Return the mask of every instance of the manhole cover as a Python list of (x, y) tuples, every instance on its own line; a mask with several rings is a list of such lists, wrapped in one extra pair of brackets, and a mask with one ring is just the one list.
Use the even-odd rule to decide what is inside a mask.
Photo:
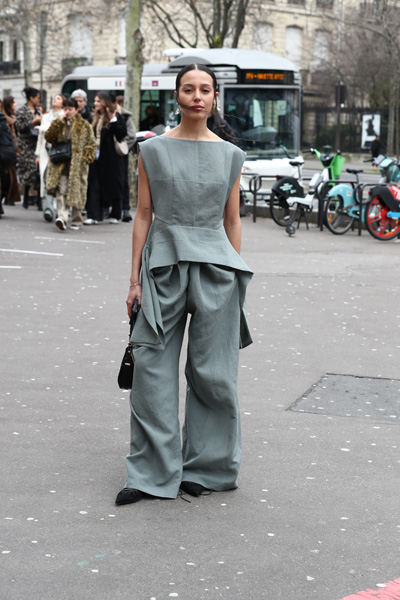
[(400, 422), (400, 380), (352, 376), (348, 375), (326, 374), (301, 397), (289, 407), (291, 411), (359, 418)]

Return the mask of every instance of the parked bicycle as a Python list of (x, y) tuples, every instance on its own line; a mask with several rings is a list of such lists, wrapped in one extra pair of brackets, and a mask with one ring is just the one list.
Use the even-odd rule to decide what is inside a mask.
[(370, 198), (365, 207), (365, 216), (364, 218), (366, 227), (369, 233), (375, 238), (382, 241), (390, 240), (396, 237), (400, 234), (400, 187), (394, 183), (389, 185), (379, 185), (372, 188), (369, 193)]
[(332, 189), (328, 191), (327, 198), (324, 209), (324, 223), (329, 230), (336, 235), (343, 235), (352, 228), (360, 216), (360, 187), (359, 174), (364, 170), (351, 169), (347, 168), (345, 172), (355, 175), (356, 178), (354, 182), (345, 182), (335, 185)]
[(377, 239), (382, 240), (392, 239), (398, 235), (400, 228), (396, 214), (399, 210), (397, 196), (399, 189), (397, 185), (387, 185), (394, 181), (400, 181), (400, 168), (396, 159), (380, 156), (372, 160), (372, 165), (379, 167), (381, 177), (378, 185), (371, 188), (369, 192), (370, 197), (369, 201), (363, 203), (362, 193), (363, 188), (360, 183), (358, 174), (364, 172), (360, 170), (346, 169), (348, 173), (354, 174), (357, 179), (353, 182), (343, 182), (333, 187), (327, 194), (328, 198), (324, 211), (324, 223), (331, 232), (337, 235), (344, 234), (354, 227), (355, 222), (361, 218), (370, 234)]
[(270, 204), (270, 213), (273, 220), (280, 226), (286, 226), (297, 220), (302, 216), (312, 212), (317, 206), (320, 207), (333, 181), (338, 179), (343, 168), (344, 160), (339, 150), (332, 154), (322, 154), (316, 149), (311, 148), (308, 152), (317, 156), (323, 166), (322, 170), (314, 174), (309, 183), (308, 193), (304, 192), (303, 182), (301, 176), (301, 168), (304, 164), (304, 160), (297, 160), (290, 161), (290, 164), (298, 168), (298, 178), (287, 176), (282, 177), (277, 175), (277, 181), (272, 185)]

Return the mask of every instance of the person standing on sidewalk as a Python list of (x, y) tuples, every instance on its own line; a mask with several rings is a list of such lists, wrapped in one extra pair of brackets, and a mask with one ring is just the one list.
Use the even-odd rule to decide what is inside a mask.
[(70, 141), (71, 149), (71, 160), (55, 164), (50, 161), (48, 169), (47, 182), (47, 192), (51, 195), (56, 197), (57, 203), (58, 216), (55, 223), (60, 230), (67, 230), (69, 208), (72, 207), (72, 220), (70, 228), (74, 230), (79, 230), (82, 223), (82, 217), (81, 213), (87, 197), (83, 192), (81, 183), (82, 179), (87, 176), (89, 166), (94, 160), (96, 147), (92, 129), (89, 123), (78, 114), (77, 100), (69, 98), (63, 102), (63, 110), (58, 118), (52, 122), (49, 128), (45, 133), (45, 140), (51, 144), (56, 144)]
[[(4, 205), (14, 205), (20, 202), (21, 198), (17, 174), (16, 165), (12, 165), (8, 169), (6, 177), (2, 178), (2, 196), (5, 197)], [(17, 105), (15, 98), (12, 96), (6, 96), (3, 100), (3, 113), (11, 132), (12, 137), (16, 146), (17, 153), (18, 155), (18, 145), (15, 127), (15, 112)]]
[[(12, 135), (5, 116), (1, 110), (3, 108), (0, 100), (0, 198), (2, 197), (1, 182), (3, 178), (1, 175), (7, 172), (10, 167), (16, 163), (17, 159), (17, 153), (15, 141), (13, 140)], [(1, 200), (0, 201), (0, 219), (4, 213)]]
[(136, 129), (133, 120), (132, 115), (124, 106), (117, 102), (117, 98), (114, 93), (110, 93), (111, 100), (116, 110), (124, 118), (127, 130), (127, 134), (124, 140), (126, 142), (128, 149), (128, 154), (122, 157), (124, 168), (124, 170), (122, 208), (122, 222), (129, 222), (133, 219), (130, 213), (130, 203), (129, 180), (129, 153), (136, 141)]
[[(126, 460), (127, 472), (126, 486), (116, 496), (116, 505), (136, 503), (147, 496), (175, 498), (179, 490), (198, 497), (206, 490), (222, 491), (236, 488), (241, 456), (240, 415), (237, 392), (239, 349), (252, 343), (244, 305), (246, 287), (253, 274), (240, 256), (241, 224), (239, 213), (239, 191), (241, 170), (246, 154), (231, 143), (222, 140), (207, 128), (207, 116), (216, 109), (217, 85), (215, 74), (207, 66), (191, 64), (177, 74), (175, 95), (182, 118), (180, 125), (140, 145), (138, 206), (133, 228), (131, 277), (127, 305), (129, 316), (137, 299), (140, 308), (131, 338), (135, 363), (131, 396), (131, 446)], [(188, 346), (185, 372), (187, 383), (185, 419), (181, 439), (178, 415), (179, 393), (179, 360), (186, 324), (189, 317)]]
[(87, 105), (87, 95), (85, 91), (81, 89), (77, 89), (72, 92), (71, 97), (72, 98), (76, 99), (78, 106), (78, 111), (81, 116), (87, 121), (91, 124), (92, 122), (92, 112)]
[(53, 198), (46, 192), (46, 172), (49, 162), (49, 157), (46, 145), (45, 133), (55, 119), (59, 117), (63, 109), (63, 102), (65, 98), (61, 94), (57, 94), (53, 97), (51, 110), (43, 115), (42, 121), (39, 127), (39, 134), (35, 153), (36, 157), (36, 161), (39, 166), (40, 178), (40, 196), (44, 205), (43, 207), (44, 211), (43, 216), (46, 221), (51, 222), (54, 220)]
[[(37, 168), (36, 163), (35, 150), (39, 132), (38, 129), (42, 119), (42, 114), (40, 108), (40, 91), (32, 87), (26, 87), (23, 91), (27, 100), (26, 104), (16, 110), (15, 114), (16, 118), (15, 124), (18, 140), (19, 156), (18, 173), (20, 185), (24, 187), (24, 193), (23, 206), (26, 210), (31, 205), (29, 191), (35, 184), (36, 174)], [(36, 200), (38, 210), (42, 210), (41, 199), (37, 195)]]
[[(122, 204), (124, 185), (124, 168), (123, 157), (117, 153), (116, 145), (124, 140), (127, 134), (125, 120), (116, 110), (108, 93), (104, 92), (98, 92), (95, 97), (94, 104), (95, 110), (92, 124), (96, 142), (96, 159), (89, 170), (89, 183), (86, 207), (87, 215), (84, 225), (94, 225), (106, 218), (113, 224), (117, 223), (121, 220)], [(111, 205), (111, 212), (108, 211)]]

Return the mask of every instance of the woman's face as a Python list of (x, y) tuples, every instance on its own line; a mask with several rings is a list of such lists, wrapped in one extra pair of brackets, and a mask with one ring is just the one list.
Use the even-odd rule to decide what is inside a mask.
[(76, 110), (78, 109), (72, 106), (65, 106), (64, 109), (64, 114), (66, 119), (68, 120), (72, 120), (76, 115), (78, 111)]
[(17, 107), (17, 102), (15, 98), (14, 98), (11, 105), (11, 111), (13, 115)]
[(105, 104), (103, 100), (101, 100), (97, 95), (94, 100), (94, 107), (98, 112), (103, 113), (105, 110)]
[(30, 100), (29, 100), (32, 105), (36, 107), (37, 106), (40, 104), (40, 94), (38, 94), (35, 96), (30, 98)]
[(211, 112), (216, 95), (212, 77), (207, 73), (201, 70), (196, 69), (188, 72), (183, 75), (181, 79), (177, 99), (185, 106), (180, 106), (183, 114), (188, 117), (198, 119), (207, 117)]
[(59, 110), (62, 108), (63, 104), (63, 97), (62, 99), (61, 95), (55, 95), (52, 101), (52, 108), (55, 110)]

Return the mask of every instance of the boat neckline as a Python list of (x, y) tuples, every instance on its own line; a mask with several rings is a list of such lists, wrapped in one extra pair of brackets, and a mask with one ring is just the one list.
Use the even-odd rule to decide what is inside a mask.
[(225, 143), (224, 140), (194, 140), (183, 138), (174, 138), (169, 136), (165, 136), (161, 135), (162, 136), (157, 136), (163, 139), (167, 139), (177, 141), (200, 142), (203, 143)]

